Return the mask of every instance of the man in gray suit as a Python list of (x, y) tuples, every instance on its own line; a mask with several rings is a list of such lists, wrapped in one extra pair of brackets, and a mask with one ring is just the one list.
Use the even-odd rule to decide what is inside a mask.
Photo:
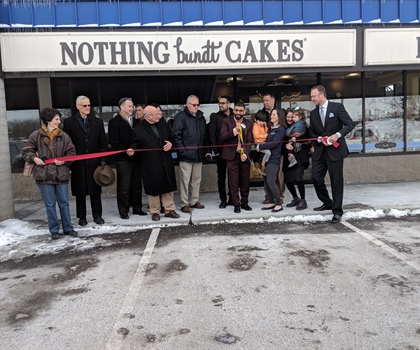
[[(349, 133), (355, 126), (355, 124), (342, 104), (328, 101), (326, 95), (326, 88), (320, 84), (311, 88), (311, 100), (315, 103), (316, 107), (310, 114), (310, 124), (309, 131), (312, 138), (318, 138), (313, 143), (312, 166), (312, 178), (317, 196), (323, 204), (319, 207), (314, 208), (315, 211), (332, 210), (333, 214), (332, 223), (336, 223), (340, 222), (343, 212), (342, 208), (344, 183), (343, 170), (343, 163), (344, 159), (349, 153), (345, 139), (345, 135)], [(325, 177), (328, 170), (331, 183), (332, 197), (332, 201), (325, 185)]]

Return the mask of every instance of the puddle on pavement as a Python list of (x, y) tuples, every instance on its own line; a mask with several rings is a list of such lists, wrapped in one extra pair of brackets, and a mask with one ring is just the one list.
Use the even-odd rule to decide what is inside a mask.
[(245, 271), (249, 270), (256, 264), (258, 260), (255, 258), (248, 256), (244, 256), (236, 259), (231, 263), (228, 265), (232, 268), (241, 271)]
[(324, 267), (324, 263), (329, 260), (330, 260), (329, 253), (328, 251), (322, 249), (317, 251), (305, 250), (301, 250), (294, 252), (293, 251), (290, 255), (294, 256), (303, 257), (307, 258), (310, 265), (316, 267)]
[(215, 337), (215, 340), (222, 343), (229, 344), (233, 344), (240, 340), (240, 338), (229, 333), (225, 333), (227, 334)]

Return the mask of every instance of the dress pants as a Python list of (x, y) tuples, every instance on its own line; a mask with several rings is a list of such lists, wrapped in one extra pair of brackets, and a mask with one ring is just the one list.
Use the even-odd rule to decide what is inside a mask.
[(136, 174), (135, 171), (134, 161), (116, 161), (117, 179), (117, 202), (118, 210), (120, 215), (127, 215), (129, 211), (130, 205), (130, 196), (134, 201), (136, 197), (138, 200), (138, 193), (135, 192), (138, 191), (138, 187), (136, 188), (136, 177), (140, 177), (140, 174)]
[(133, 210), (137, 210), (138, 211), (142, 210), (143, 205), (142, 200), (142, 186), (143, 186), (141, 174), (141, 170), (140, 168), (141, 166), (139, 161), (135, 161), (134, 164), (132, 172), (133, 176), (131, 182), (132, 180), (133, 191), (130, 191), (130, 204), (133, 208)]
[(235, 158), (227, 161), (227, 165), (229, 182), (229, 190), (232, 201), (235, 206), (248, 203), (249, 191), (250, 162), (248, 159), (244, 162), (241, 161), (239, 153), (236, 153)]
[(193, 205), (199, 201), (199, 193), (201, 181), (202, 171), (202, 163), (193, 163), (182, 161), (179, 162), (180, 180), (180, 204), (181, 208), (185, 206)]
[[(94, 219), (103, 217), (102, 216), (102, 211), (101, 194), (97, 194), (93, 195), (90, 195), (90, 199), (92, 215)], [(86, 200), (86, 196), (76, 196), (76, 216), (79, 218), (86, 218), (87, 213)]]
[(278, 173), (279, 173), (279, 165), (275, 165), (268, 163), (266, 167), (266, 175), (264, 178), (264, 184), (269, 200), (270, 203), (274, 203), (276, 205), (280, 205), (281, 203), (281, 198), (280, 192), (278, 186), (276, 182)]
[(227, 199), (226, 186), (227, 168), (227, 164), (225, 159), (224, 159), (219, 155), (214, 159), (216, 159), (217, 171), (217, 180), (219, 197), (221, 201), (226, 201)]
[[(343, 215), (342, 207), (343, 199), (344, 179), (343, 174), (343, 166), (344, 162), (343, 159), (333, 162), (329, 157), (325, 149), (321, 158), (317, 160), (312, 159), (312, 179), (317, 196), (321, 202), (327, 206), (331, 206), (333, 214)], [(329, 195), (325, 183), (325, 177), (328, 170), (331, 184), (332, 198), (332, 201)]]
[(281, 155), (280, 162), (280, 167), (278, 173), (278, 185), (281, 199), (283, 199), (285, 196), (286, 185), (285, 185), (283, 169), (283, 161), (284, 155)]
[(162, 204), (165, 210), (165, 214), (169, 213), (170, 211), (175, 210), (174, 197), (174, 193), (172, 192), (168, 192), (170, 193), (165, 193), (161, 195), (154, 196), (148, 195), (149, 209), (151, 214), (159, 214), (161, 209), (161, 201), (162, 199)]

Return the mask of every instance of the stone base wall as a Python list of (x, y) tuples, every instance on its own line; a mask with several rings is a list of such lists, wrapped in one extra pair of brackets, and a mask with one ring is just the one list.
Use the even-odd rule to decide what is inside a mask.
[[(344, 169), (345, 183), (349, 184), (366, 183), (396, 182), (403, 181), (420, 181), (420, 154), (398, 155), (366, 157), (350, 157), (345, 160), (344, 165)], [(38, 188), (32, 178), (25, 177), (21, 174), (12, 174), (14, 197), (17, 200), (41, 200)], [(201, 191), (206, 192), (217, 191), (217, 173), (215, 164), (205, 164), (203, 167), (203, 174), (201, 186)], [(103, 195), (109, 197), (116, 197), (116, 182), (112, 186), (103, 188)], [(178, 167), (176, 167), (177, 180), (179, 175)]]

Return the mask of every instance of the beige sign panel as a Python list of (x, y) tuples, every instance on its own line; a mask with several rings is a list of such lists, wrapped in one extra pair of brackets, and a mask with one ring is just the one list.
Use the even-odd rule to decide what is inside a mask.
[(364, 46), (364, 66), (387, 65), (420, 64), (420, 28), (405, 29), (401, 28), (387, 29), (382, 28), (380, 29), (367, 29), (364, 31), (365, 35)]
[(312, 67), (350, 67), (355, 65), (356, 57), (356, 30), (322, 30), (232, 31), (149, 33), (105, 33), (101, 32), (91, 33), (1, 33), (1, 55), (3, 71), (8, 72), (96, 71), (177, 70), (234, 69), (259, 68)]

